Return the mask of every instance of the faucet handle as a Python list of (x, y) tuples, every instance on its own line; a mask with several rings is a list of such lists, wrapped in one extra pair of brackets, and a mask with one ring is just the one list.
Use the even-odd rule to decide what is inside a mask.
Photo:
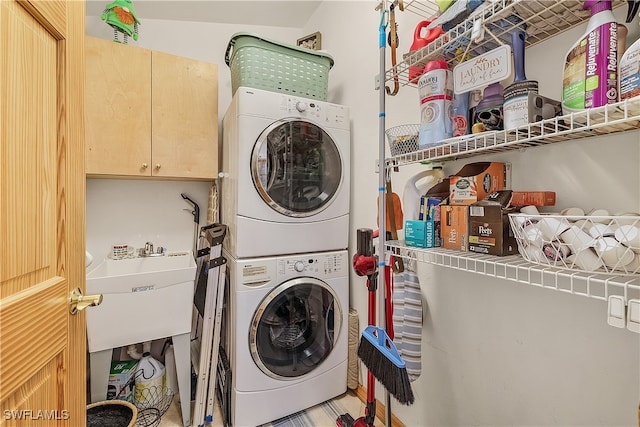
[(146, 242), (144, 250), (145, 253), (148, 254), (153, 253), (153, 243), (151, 242)]

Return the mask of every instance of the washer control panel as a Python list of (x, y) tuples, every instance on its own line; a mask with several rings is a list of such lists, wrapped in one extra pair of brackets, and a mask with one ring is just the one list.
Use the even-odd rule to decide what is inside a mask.
[(347, 251), (336, 252), (309, 254), (278, 259), (277, 264), (277, 273), (278, 279), (282, 279), (300, 276), (309, 276), (321, 278), (339, 277), (349, 275), (349, 265)]

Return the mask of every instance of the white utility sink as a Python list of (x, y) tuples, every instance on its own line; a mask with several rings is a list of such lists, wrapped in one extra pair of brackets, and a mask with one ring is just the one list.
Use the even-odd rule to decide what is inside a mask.
[(151, 286), (159, 288), (187, 281), (194, 281), (196, 265), (191, 252), (179, 252), (167, 253), (161, 256), (127, 258), (118, 260), (106, 258), (97, 266), (87, 273), (87, 293), (136, 292), (136, 286)]
[(190, 332), (196, 265), (191, 251), (166, 253), (161, 256), (128, 258), (124, 259), (105, 259), (87, 274), (86, 294), (103, 294), (103, 303), (87, 311), (87, 327), (89, 351), (92, 352), (179, 334)]
[(87, 338), (91, 364), (91, 402), (105, 400), (113, 348), (169, 337), (173, 340), (184, 426), (189, 425), (190, 367), (190, 336), (196, 264), (191, 251), (182, 252), (166, 253), (160, 256), (141, 257), (121, 259), (105, 259), (94, 268), (88, 271), (86, 278), (86, 294), (103, 294), (102, 304), (86, 310)]

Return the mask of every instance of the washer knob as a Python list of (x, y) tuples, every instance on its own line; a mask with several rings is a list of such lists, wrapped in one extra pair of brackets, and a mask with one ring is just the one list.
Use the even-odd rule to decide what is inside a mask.
[(296, 261), (294, 265), (294, 269), (298, 272), (303, 272), (305, 267), (304, 263), (301, 261)]
[(306, 111), (308, 107), (308, 105), (306, 102), (302, 102), (300, 101), (296, 103), (296, 107), (297, 111), (302, 112)]

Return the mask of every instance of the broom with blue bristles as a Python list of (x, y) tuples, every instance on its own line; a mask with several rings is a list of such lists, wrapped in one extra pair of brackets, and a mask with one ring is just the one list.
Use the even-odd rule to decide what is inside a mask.
[[(375, 297), (376, 285), (372, 284), (369, 289), (368, 307), (369, 313), (369, 325), (364, 329), (358, 348), (358, 356), (375, 378), (384, 386), (388, 393), (394, 396), (400, 403), (407, 405), (414, 403), (414, 397), (411, 387), (405, 363), (400, 356), (394, 344), (383, 328), (375, 327), (375, 320), (376, 299)], [(379, 252), (384, 260), (377, 265), (385, 266), (384, 259), (386, 233), (385, 229), (387, 216), (384, 202), (387, 198), (385, 193), (386, 187), (386, 174), (387, 168), (385, 156), (385, 91), (380, 84), (379, 91), (380, 110), (379, 117), (379, 165), (380, 169), (379, 178), (378, 214), (379, 222)], [(380, 65), (380, 77), (385, 76), (385, 56), (387, 17), (388, 10), (381, 10), (379, 30)], [(387, 424), (390, 425), (390, 416), (387, 416)], [(382, 283), (384, 288), (385, 281), (383, 276)]]
[[(372, 229), (357, 229), (357, 252), (354, 256), (354, 269), (358, 275), (368, 277), (367, 285), (368, 291), (368, 325), (363, 331), (358, 348), (357, 355), (367, 368), (371, 375), (381, 383), (389, 393), (395, 397), (400, 403), (407, 405), (415, 401), (405, 363), (400, 356), (393, 342), (383, 328), (376, 327), (376, 302), (377, 280), (378, 275), (376, 263), (377, 259), (373, 254)], [(368, 384), (368, 394), (374, 403), (373, 390), (374, 384)]]

